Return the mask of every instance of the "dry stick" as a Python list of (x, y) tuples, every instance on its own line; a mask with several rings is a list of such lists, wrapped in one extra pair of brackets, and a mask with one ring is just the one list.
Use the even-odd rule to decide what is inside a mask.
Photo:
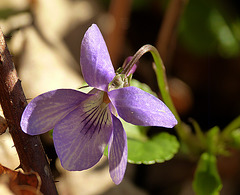
[(176, 44), (176, 41), (177, 29), (181, 16), (186, 5), (188, 1), (189, 0), (171, 0), (168, 7), (166, 12), (159, 32), (157, 41), (156, 46), (160, 54), (165, 65), (167, 67), (170, 62), (170, 60), (174, 49)]
[(106, 41), (112, 61), (114, 66), (117, 66), (118, 61), (121, 54), (124, 42), (126, 31), (128, 26), (128, 22), (131, 9), (131, 6), (132, 0), (112, 0), (111, 3), (109, 12), (113, 18), (114, 19), (113, 30), (107, 37)]
[(2, 106), (3, 112), (8, 124), (9, 130), (20, 159), (20, 166), (25, 172), (29, 172), (34, 171), (38, 173), (41, 178), (42, 184), (40, 191), (45, 195), (54, 195), (58, 194), (56, 188), (49, 165), (48, 161), (46, 156), (41, 142), (39, 136), (31, 136), (26, 134), (21, 130), (20, 123), (22, 113), (24, 109), (27, 104), (25, 96), (23, 91), (21, 85), (20, 81), (17, 76), (16, 70), (13, 63), (12, 58), (5, 42), (3, 33), (0, 29), (0, 103)]

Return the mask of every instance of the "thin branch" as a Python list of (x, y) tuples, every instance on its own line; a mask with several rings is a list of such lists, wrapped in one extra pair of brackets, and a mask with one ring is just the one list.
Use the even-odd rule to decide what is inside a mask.
[(109, 14), (112, 16), (114, 21), (113, 25), (113, 29), (111, 33), (107, 36), (106, 42), (110, 53), (111, 59), (113, 63), (114, 66), (117, 66), (118, 61), (121, 54), (125, 39), (125, 35), (128, 27), (129, 17), (131, 9), (132, 0), (112, 0), (110, 6)]
[(49, 194), (53, 195), (58, 194), (56, 188), (49, 165), (48, 161), (42, 146), (39, 136), (31, 136), (26, 134), (21, 130), (20, 123), (22, 113), (24, 109), (27, 104), (25, 96), (21, 86), (20, 80), (18, 79), (16, 70), (13, 63), (12, 58), (6, 44), (2, 31), (0, 29), (0, 103), (2, 106), (3, 112), (8, 124), (9, 130), (20, 159), (20, 166), (25, 172), (29, 172), (34, 171), (38, 173), (42, 181), (41, 192), (46, 195)]
[(167, 10), (163, 19), (162, 25), (161, 25), (157, 40), (156, 47), (158, 50), (160, 54), (165, 65), (166, 66), (169, 64), (172, 54), (175, 48), (176, 43), (177, 29), (181, 16), (188, 1), (189, 0), (171, 0), (169, 3)]

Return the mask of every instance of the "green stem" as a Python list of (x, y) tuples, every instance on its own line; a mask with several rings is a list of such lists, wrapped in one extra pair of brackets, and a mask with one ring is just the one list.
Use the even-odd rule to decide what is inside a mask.
[(175, 127), (176, 130), (180, 138), (183, 140), (185, 139), (185, 134), (182, 127), (181, 120), (177, 112), (173, 103), (170, 95), (167, 81), (166, 77), (165, 68), (162, 61), (160, 56), (157, 50), (154, 46), (150, 45), (145, 45), (139, 49), (130, 61), (125, 67), (123, 71), (122, 70), (122, 74), (126, 74), (130, 71), (134, 64), (139, 60), (142, 55), (148, 52), (150, 52), (151, 53), (154, 60), (155, 66), (154, 68), (157, 78), (158, 85), (162, 96), (162, 98), (165, 103), (172, 112), (176, 118), (178, 122), (178, 123)]
[(155, 63), (155, 67), (154, 68), (157, 78), (158, 85), (162, 96), (162, 98), (165, 103), (172, 112), (176, 118), (178, 122), (178, 123), (175, 127), (176, 130), (180, 138), (184, 140), (185, 139), (185, 135), (182, 127), (181, 120), (172, 101), (172, 99), (169, 92), (169, 89), (166, 76), (165, 67), (158, 52), (156, 48), (152, 46), (151, 51), (150, 51), (153, 57)]

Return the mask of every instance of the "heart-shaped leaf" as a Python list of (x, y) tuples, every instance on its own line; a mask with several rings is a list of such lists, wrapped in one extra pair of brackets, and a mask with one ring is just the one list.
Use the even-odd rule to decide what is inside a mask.
[(140, 163), (147, 164), (160, 163), (171, 159), (177, 152), (179, 147), (179, 143), (176, 138), (175, 136), (169, 134), (169, 133), (164, 132), (158, 134), (151, 138), (145, 141), (136, 140), (129, 138), (128, 141), (128, 162), (136, 164), (142, 164)]

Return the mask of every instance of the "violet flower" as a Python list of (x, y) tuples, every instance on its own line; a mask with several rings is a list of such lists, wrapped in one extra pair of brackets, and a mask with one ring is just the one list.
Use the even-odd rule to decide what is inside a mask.
[(86, 32), (82, 41), (80, 63), (83, 76), (88, 85), (95, 88), (87, 94), (71, 89), (60, 89), (51, 91), (40, 95), (32, 100), (25, 109), (21, 121), (21, 127), (24, 132), (31, 135), (38, 135), (53, 129), (53, 139), (56, 152), (64, 168), (71, 171), (79, 171), (87, 169), (93, 166), (99, 161), (103, 154), (105, 148), (108, 144), (108, 154), (110, 175), (115, 184), (119, 184), (122, 180), (124, 175), (127, 163), (127, 137), (122, 125), (118, 118), (119, 116), (128, 122), (136, 125), (149, 126), (161, 126), (170, 128), (177, 124), (177, 122), (174, 116), (164, 103), (157, 98), (135, 87), (130, 86), (116, 89), (109, 87), (116, 75), (113, 67), (110, 58), (105, 42), (97, 25), (93, 24)]

